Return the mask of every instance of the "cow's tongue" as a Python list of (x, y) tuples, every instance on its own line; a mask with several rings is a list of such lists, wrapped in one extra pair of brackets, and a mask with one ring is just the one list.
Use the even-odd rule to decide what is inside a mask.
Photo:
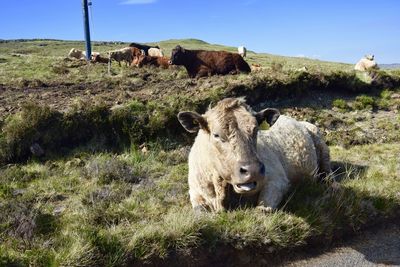
[(256, 182), (252, 182), (250, 183), (242, 184), (238, 184), (237, 187), (241, 189), (246, 191), (250, 191), (256, 188)]

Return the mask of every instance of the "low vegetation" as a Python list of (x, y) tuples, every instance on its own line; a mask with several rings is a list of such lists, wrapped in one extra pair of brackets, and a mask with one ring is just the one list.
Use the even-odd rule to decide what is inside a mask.
[[(387, 218), (397, 217), (400, 206), (399, 156), (400, 152), (400, 75), (395, 71), (374, 73), (374, 79), (352, 71), (351, 65), (249, 53), (248, 62), (262, 65), (262, 69), (249, 75), (214, 77), (197, 80), (188, 79), (184, 70), (130, 69), (113, 65), (114, 74), (108, 75), (104, 66), (63, 59), (69, 48), (83, 46), (78, 42), (38, 40), (12, 43), (0, 43), (0, 91), (3, 111), (0, 118), (0, 266), (115, 266), (153, 264), (206, 264), (218, 257), (218, 251), (224, 250), (232, 260), (245, 264), (259, 260), (256, 256), (250, 260), (242, 254), (254, 255), (255, 251), (278, 253), (313, 242), (325, 243), (344, 231), (350, 233)], [(320, 127), (330, 147), (335, 172), (324, 182), (308, 181), (294, 185), (277, 211), (266, 215), (250, 207), (214, 214), (194, 215), (188, 199), (187, 158), (193, 136), (184, 133), (176, 118), (179, 110), (205, 111), (209, 105), (227, 96), (245, 96), (254, 108), (277, 107), (285, 114), (314, 123)], [(211, 45), (198, 40), (185, 40), (182, 45), (189, 48), (224, 49), (234, 51), (233, 48)], [(102, 52), (127, 44), (95, 43), (94, 50)], [(177, 42), (171, 40), (159, 43), (168, 52)], [(19, 95), (19, 91), (28, 91), (30, 95)], [(296, 70), (304, 66), (308, 69)]]

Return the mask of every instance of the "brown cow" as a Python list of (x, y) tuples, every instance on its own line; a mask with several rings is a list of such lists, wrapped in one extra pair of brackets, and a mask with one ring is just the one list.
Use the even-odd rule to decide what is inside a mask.
[(138, 67), (142, 67), (145, 65), (159, 67), (165, 69), (169, 68), (169, 58), (165, 57), (146, 56), (142, 55), (132, 62), (138, 66)]
[(109, 58), (102, 57), (100, 54), (94, 54), (96, 55), (92, 55), (92, 57), (91, 61), (94, 63), (99, 63), (108, 64), (109, 60)]
[(138, 57), (141, 55), (144, 55), (144, 51), (139, 49), (135, 47), (130, 47), (132, 52), (132, 56), (133, 58)]
[(175, 65), (183, 65), (187, 70), (189, 77), (194, 78), (220, 74), (223, 75), (230, 74), (247, 73), (251, 72), (250, 66), (246, 62), (239, 54), (222, 51), (189, 50), (177, 45), (172, 51), (170, 64)]

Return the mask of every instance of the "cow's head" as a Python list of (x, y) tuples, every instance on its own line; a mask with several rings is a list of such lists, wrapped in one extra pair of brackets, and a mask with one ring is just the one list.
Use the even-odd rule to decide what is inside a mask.
[(372, 54), (367, 54), (369, 55), (365, 55), (365, 58), (371, 61), (375, 60), (374, 59), (374, 55)]
[(172, 50), (171, 57), (169, 63), (169, 64), (174, 65), (180, 65), (184, 63), (184, 56), (186, 52), (184, 48), (178, 45)]
[(271, 125), (277, 120), (280, 114), (278, 110), (267, 108), (257, 113), (251, 110), (249, 106), (245, 104), (243, 99), (228, 98), (221, 101), (213, 108), (209, 110), (203, 115), (193, 112), (179, 112), (178, 118), (183, 127), (190, 132), (198, 132), (203, 136), (202, 140), (205, 140), (204, 146), (207, 150), (208, 157), (213, 157), (210, 161), (219, 174), (224, 180), (232, 185), (235, 191), (240, 194), (252, 194), (260, 191), (263, 185), (266, 166), (260, 160), (257, 153), (257, 134), (259, 124), (265, 120)]

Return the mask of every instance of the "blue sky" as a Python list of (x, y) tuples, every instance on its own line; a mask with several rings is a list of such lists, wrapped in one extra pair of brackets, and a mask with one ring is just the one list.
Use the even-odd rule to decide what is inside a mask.
[[(91, 28), (92, 40), (112, 40), (146, 42), (180, 38), (197, 38), (208, 42), (236, 46), (243, 44), (250, 50), (288, 56), (305, 56), (323, 60), (354, 63), (365, 54), (373, 52), (378, 63), (400, 63), (400, 0), (337, 0), (333, 1), (313, 0), (296, 1), (292, 0), (245, 0), (239, 1), (217, 0), (93, 0)], [(47, 38), (77, 40), (83, 40), (82, 13), (82, 0), (0, 0), (0, 39), (33, 38)]]

